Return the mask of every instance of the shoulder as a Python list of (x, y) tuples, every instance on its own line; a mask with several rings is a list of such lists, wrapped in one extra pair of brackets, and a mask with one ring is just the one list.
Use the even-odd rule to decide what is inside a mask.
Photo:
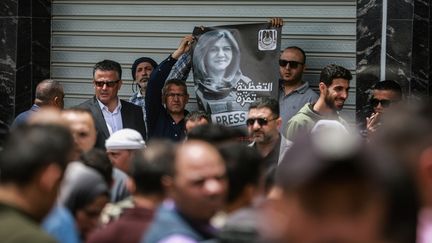
[(17, 213), (9, 213), (7, 214), (2, 214), (0, 221), (0, 237), (2, 241), (9, 242), (48, 242), (48, 243), (56, 241), (46, 233), (42, 231), (37, 223), (30, 220), (22, 216)]
[(130, 102), (124, 100), (120, 100), (121, 102), (122, 107), (125, 107), (129, 109), (141, 110), (143, 109), (139, 106)]
[[(157, 211), (153, 222), (147, 232), (145, 237), (147, 242), (196, 242), (201, 239), (201, 236), (184, 221), (178, 214), (175, 209), (170, 207), (166, 205), (162, 205)], [(194, 240), (192, 241), (173, 241), (180, 238), (187, 240), (186, 239)]]
[(75, 107), (85, 108), (89, 108), (95, 106), (96, 102), (97, 103), (95, 98), (91, 98), (78, 105)]

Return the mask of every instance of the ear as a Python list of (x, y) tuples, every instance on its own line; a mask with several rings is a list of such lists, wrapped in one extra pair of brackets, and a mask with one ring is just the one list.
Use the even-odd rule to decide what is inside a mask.
[(327, 86), (323, 83), (325, 82), (320, 82), (319, 85), (319, 89), (321, 94), (324, 94), (326, 92), (327, 88)]
[(307, 68), (306, 64), (303, 64), (302, 67), (302, 73), (304, 73), (305, 72)]
[(280, 129), (282, 125), (282, 118), (280, 117), (279, 116), (276, 120), (276, 124), (278, 129), (280, 130)]
[(185, 98), (185, 104), (187, 104), (189, 100), (189, 94), (187, 94)]
[(122, 80), (120, 80), (118, 86), (118, 90), (120, 90), (122, 85)]
[(62, 177), (63, 173), (63, 169), (57, 164), (56, 163), (52, 163), (47, 166), (41, 171), (39, 181), (39, 185), (42, 190), (46, 192), (51, 192), (54, 190), (58, 190)]

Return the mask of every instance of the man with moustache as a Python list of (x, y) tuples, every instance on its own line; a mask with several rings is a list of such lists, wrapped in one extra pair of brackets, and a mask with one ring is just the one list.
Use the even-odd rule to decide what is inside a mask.
[(320, 94), (318, 101), (315, 103), (308, 103), (303, 106), (298, 113), (289, 120), (287, 124), (287, 128), (284, 132), (286, 138), (293, 141), (298, 134), (310, 132), (316, 122), (323, 119), (336, 120), (346, 125), (346, 122), (340, 117), (338, 112), (342, 109), (345, 101), (348, 97), (349, 86), (349, 82), (352, 78), (351, 73), (346, 69), (340, 66), (334, 64), (330, 64), (321, 71), (319, 84)]
[(293, 143), (286, 139), (280, 134), (279, 130), (282, 124), (282, 119), (279, 114), (279, 106), (278, 101), (271, 98), (263, 98), (262, 100), (252, 103), (249, 108), (248, 117), (246, 122), (249, 134), (249, 135), (254, 141), (249, 145), (258, 151), (263, 158), (264, 167), (267, 168), (278, 163), (282, 158), (285, 153)]
[(134, 93), (132, 97), (129, 98), (129, 102), (142, 107), (143, 110), (144, 120), (146, 124), (145, 101), (145, 97), (147, 86), (147, 84), (151, 74), (158, 64), (152, 58), (146, 57), (142, 57), (135, 60), (131, 68), (133, 80), (132, 89), (137, 88), (138, 90)]

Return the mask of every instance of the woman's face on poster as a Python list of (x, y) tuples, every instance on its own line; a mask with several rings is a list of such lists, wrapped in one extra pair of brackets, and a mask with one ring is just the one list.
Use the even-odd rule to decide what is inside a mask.
[(206, 60), (207, 68), (209, 72), (220, 72), (224, 71), (228, 67), (231, 62), (233, 55), (233, 49), (232, 45), (228, 42), (226, 38), (223, 38), (219, 39), (210, 47), (206, 56)]

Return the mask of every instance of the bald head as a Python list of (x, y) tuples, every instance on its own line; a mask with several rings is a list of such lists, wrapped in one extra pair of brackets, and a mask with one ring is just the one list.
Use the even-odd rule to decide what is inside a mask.
[(36, 92), (35, 103), (36, 104), (40, 106), (52, 106), (60, 108), (58, 109), (63, 109), (64, 103), (63, 98), (64, 100), (64, 93), (63, 86), (57, 81), (49, 79), (45, 79), (38, 84), (36, 88)]
[(227, 191), (227, 183), (225, 163), (218, 151), (215, 147), (208, 143), (196, 140), (190, 140), (183, 144), (177, 149), (173, 176), (169, 179), (168, 190), (180, 212), (189, 218), (201, 221), (208, 221), (217, 211), (223, 207)]

